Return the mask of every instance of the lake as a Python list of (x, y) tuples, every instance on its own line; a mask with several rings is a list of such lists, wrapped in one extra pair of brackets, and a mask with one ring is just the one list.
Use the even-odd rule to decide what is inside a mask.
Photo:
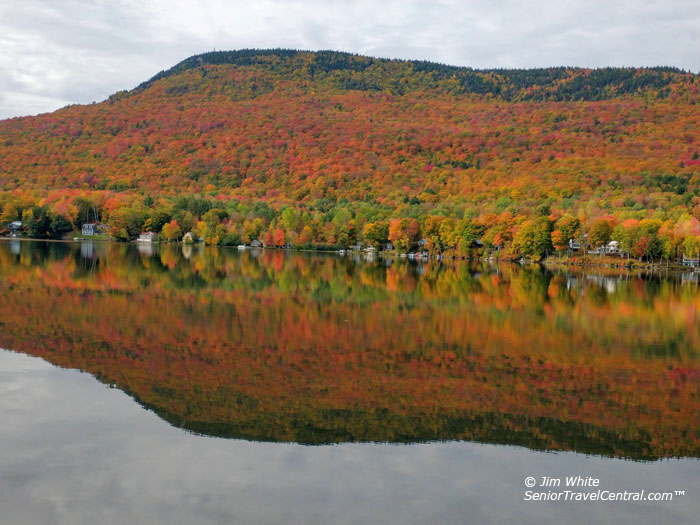
[[(700, 291), (696, 274), (628, 274), (597, 269), (584, 272), (551, 271), (540, 267), (447, 261), (416, 261), (347, 255), (103, 243), (49, 243), (14, 240), (0, 243), (0, 429), (0, 511), (8, 523), (483, 523), (555, 521), (617, 523), (697, 522), (700, 479)], [(671, 501), (525, 501), (526, 492), (564, 492), (567, 476), (598, 478), (598, 485), (572, 491), (672, 493)], [(560, 487), (538, 487), (543, 477), (560, 481)], [(537, 480), (534, 489), (524, 485), (530, 475)]]

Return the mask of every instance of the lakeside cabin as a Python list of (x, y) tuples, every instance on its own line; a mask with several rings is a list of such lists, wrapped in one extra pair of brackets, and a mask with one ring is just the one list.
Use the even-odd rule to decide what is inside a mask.
[(700, 259), (698, 258), (687, 257), (686, 255), (683, 255), (682, 260), (681, 262), (683, 266), (687, 266), (689, 267), (696, 268), (700, 266)]
[(8, 228), (12, 237), (16, 237), (20, 234), (22, 230), (23, 224), (21, 221), (13, 221), (7, 225)]
[(605, 254), (608, 255), (616, 255), (620, 256), (624, 255), (619, 245), (618, 241), (613, 240), (606, 245), (598, 247), (588, 251), (588, 254), (597, 255)]
[(81, 232), (83, 236), (94, 236), (98, 234), (97, 227), (97, 223), (84, 223), (81, 228)]
[(155, 238), (155, 233), (151, 232), (142, 232), (139, 236), (137, 240), (137, 242), (147, 242), (149, 243), (154, 242)]
[(250, 242), (250, 247), (253, 248), (263, 248), (264, 245), (263, 244), (260, 240), (256, 239)]
[(621, 255), (622, 253), (618, 241), (613, 240), (609, 242), (605, 249), (606, 253), (616, 255)]

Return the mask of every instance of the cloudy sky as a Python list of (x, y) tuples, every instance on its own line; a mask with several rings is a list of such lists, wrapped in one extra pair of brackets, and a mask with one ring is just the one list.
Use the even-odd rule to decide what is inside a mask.
[(129, 89), (189, 56), (214, 49), (263, 48), (330, 49), (391, 58), (421, 59), (480, 68), (494, 67), (585, 66), (640, 66), (669, 65), (700, 72), (700, 3), (696, 0), (376, 0), (372, 1), (300, 0), (199, 0), (1, 0), (0, 5), (0, 118), (52, 111), (68, 104), (100, 101), (118, 90)]

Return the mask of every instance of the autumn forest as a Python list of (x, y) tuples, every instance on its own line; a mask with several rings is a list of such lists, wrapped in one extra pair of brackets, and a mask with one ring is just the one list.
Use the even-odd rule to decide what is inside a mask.
[(246, 50), (208, 53), (189, 58), (131, 90), (118, 92), (102, 102), (64, 108), (53, 113), (0, 121), (0, 227), (21, 220), (25, 236), (60, 239), (89, 222), (101, 222), (112, 239), (131, 240), (144, 231), (159, 233), (162, 241), (179, 241), (188, 231), (212, 245), (234, 245), (260, 239), (264, 244), (338, 248), (360, 243), (381, 249), (389, 240), (397, 251), (411, 251), (422, 238), (428, 251), (468, 255), (479, 239), (484, 249), (537, 258), (567, 249), (569, 240), (580, 240), (595, 248), (615, 239), (631, 257), (672, 260), (700, 254), (700, 105), (699, 76), (673, 68), (476, 70), (424, 62), (377, 59), (343, 53)]

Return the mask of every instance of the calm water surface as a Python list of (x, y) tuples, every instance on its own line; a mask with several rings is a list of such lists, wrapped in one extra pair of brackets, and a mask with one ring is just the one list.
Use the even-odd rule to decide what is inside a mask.
[[(0, 348), (0, 463), (0, 511), (3, 523), (483, 523), (562, 521), (616, 523), (696, 522), (700, 481), (700, 292), (694, 275), (654, 276), (550, 273), (537, 267), (483, 266), (355, 259), (351, 257), (174, 247), (14, 242), (0, 242)], [(603, 491), (686, 491), (666, 502), (524, 502), (526, 476), (560, 478), (573, 475), (597, 477)]]

